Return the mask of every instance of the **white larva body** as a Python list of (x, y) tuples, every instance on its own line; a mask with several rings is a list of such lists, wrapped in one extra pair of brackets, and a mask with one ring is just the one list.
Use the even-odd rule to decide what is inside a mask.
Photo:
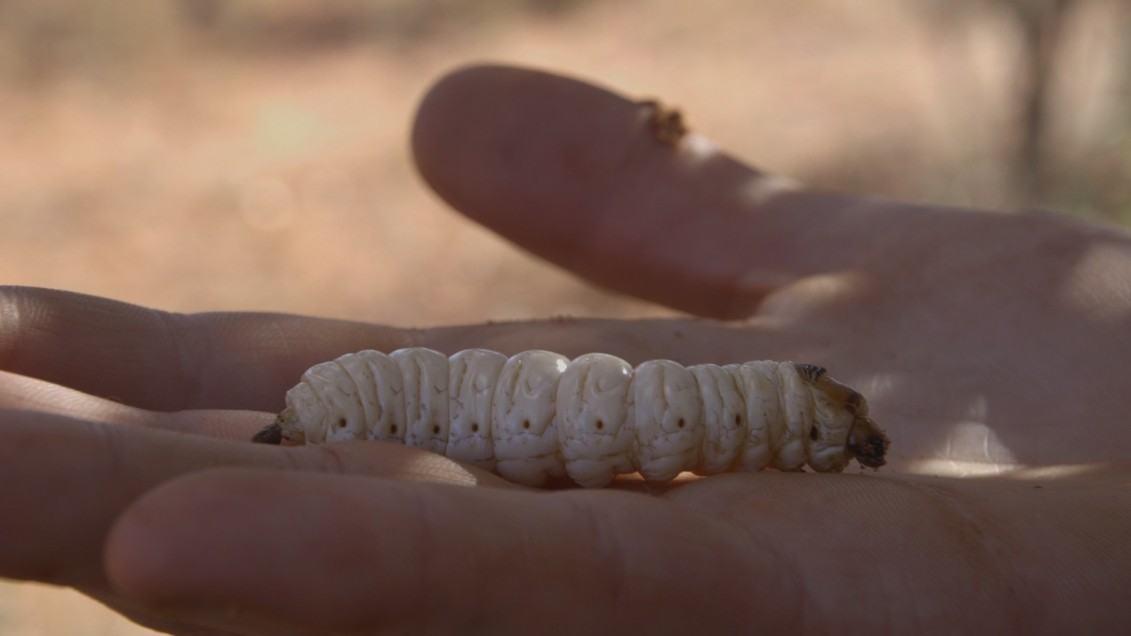
[(787, 362), (759, 361), (723, 366), (708, 364), (686, 367), (668, 360), (651, 360), (634, 368), (620, 358), (597, 352), (572, 359), (546, 351), (526, 351), (510, 357), (483, 349), (463, 350), (449, 357), (427, 348), (406, 348), (387, 354), (370, 350), (347, 355), (312, 367), (286, 396), (287, 408), (256, 440), (316, 443), (361, 439), (398, 442), (428, 450), (493, 471), (516, 483), (535, 486), (565, 475), (584, 487), (601, 487), (619, 475), (637, 472), (652, 482), (669, 480), (685, 470), (704, 475), (736, 470), (754, 471), (763, 469), (841, 471), (853, 455), (865, 466), (882, 466), (888, 440), (867, 416), (867, 407), (861, 395), (830, 378), (818, 367)]

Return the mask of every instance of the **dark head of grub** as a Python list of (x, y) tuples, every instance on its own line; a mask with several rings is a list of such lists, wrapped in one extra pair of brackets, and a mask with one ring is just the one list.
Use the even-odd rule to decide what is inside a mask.
[(277, 421), (267, 426), (254, 435), (251, 440), (253, 442), (277, 445), (282, 443), (283, 436), (282, 428)]
[(848, 439), (847, 448), (861, 465), (871, 468), (879, 468), (886, 463), (885, 455), (890, 445), (890, 440), (882, 430), (870, 419), (865, 417), (856, 419)]
[(847, 451), (852, 454), (861, 465), (872, 468), (878, 468), (886, 463), (885, 457), (891, 441), (869, 416), (869, 410), (867, 402), (862, 394), (830, 377), (823, 367), (810, 364), (796, 364), (796, 371), (801, 378), (812, 385), (854, 417), (846, 447)]
[(890, 440), (874, 421), (868, 417), (868, 406), (862, 394), (854, 390), (849, 389), (844, 398), (842, 403), (845, 409), (855, 417), (848, 438), (847, 448), (861, 465), (874, 469), (883, 466), (886, 462), (885, 457), (890, 444)]

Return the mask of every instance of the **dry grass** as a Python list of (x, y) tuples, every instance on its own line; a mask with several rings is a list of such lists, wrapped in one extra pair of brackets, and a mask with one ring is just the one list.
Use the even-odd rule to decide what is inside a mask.
[[(972, 21), (947, 11), (929, 15), (900, 0), (851, 3), (830, 0), (743, 2), (737, 0), (465, 3), (454, 0), (206, 3), (89, 1), (0, 5), (0, 272), (4, 283), (66, 288), (174, 310), (246, 309), (294, 312), (411, 325), (522, 318), (559, 314), (629, 316), (663, 315), (663, 308), (597, 291), (529, 257), (444, 208), (413, 175), (405, 139), (414, 107), (429, 83), (446, 69), (475, 60), (497, 60), (557, 69), (640, 95), (657, 95), (684, 108), (694, 127), (755, 164), (828, 187), (946, 204), (1011, 207), (1016, 199), (1009, 183), (1017, 38), (1002, 15), (985, 12)], [(1047, 206), (1082, 214), (1131, 219), (1126, 175), (1131, 153), (1116, 56), (1110, 54), (1120, 2), (1099, 2), (1076, 18), (1056, 120), (1059, 179)], [(0, 632), (19, 635), (145, 633), (72, 594), (6, 584), (0, 604)]]

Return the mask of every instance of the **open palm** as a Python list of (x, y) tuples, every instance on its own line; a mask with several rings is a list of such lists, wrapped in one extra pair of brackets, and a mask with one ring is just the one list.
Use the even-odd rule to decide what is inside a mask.
[[(61, 292), (7, 287), (0, 294), (0, 404), (5, 443), (0, 445), (1, 575), (73, 586), (148, 624), (182, 633), (732, 633), (739, 631), (953, 632), (1052, 631), (1123, 625), (1131, 602), (1131, 473), (1124, 389), (1131, 344), (1131, 236), (1050, 216), (943, 209), (823, 194), (756, 172), (693, 134), (671, 149), (648, 133), (646, 108), (588, 84), (521, 69), (479, 66), (452, 74), (435, 87), (421, 107), (412, 140), (421, 174), (452, 206), (519, 244), (597, 283), (706, 318), (638, 321), (575, 320), (408, 330), (280, 315), (238, 314), (173, 315)], [(764, 473), (726, 475), (661, 487), (630, 480), (604, 491), (533, 492), (427, 453), (377, 443), (279, 449), (246, 443), (306, 367), (348, 351), (405, 347), (552, 349), (569, 356), (601, 350), (634, 362), (663, 357), (686, 363), (781, 359), (818, 363), (868, 396), (874, 417), (893, 440), (887, 468), (836, 475)]]

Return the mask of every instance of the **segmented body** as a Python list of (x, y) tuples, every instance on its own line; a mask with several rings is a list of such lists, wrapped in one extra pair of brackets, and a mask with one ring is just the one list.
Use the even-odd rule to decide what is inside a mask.
[(831, 379), (820, 367), (789, 362), (759, 361), (721, 366), (706, 364), (685, 367), (670, 360), (652, 360), (634, 367), (612, 355), (592, 352), (572, 360), (548, 351), (531, 350), (510, 357), (484, 349), (463, 350), (449, 357), (431, 349), (409, 348), (392, 352), (362, 351), (311, 367), (286, 397), (286, 408), (272, 425), (256, 436), (256, 441), (321, 443), (342, 440), (376, 440), (402, 443), (436, 452), (496, 472), (511, 481), (536, 486), (565, 475), (584, 487), (601, 487), (617, 475), (638, 472), (647, 480), (666, 481), (687, 470), (704, 476), (725, 471), (755, 471), (760, 469), (842, 471), (852, 456), (865, 466), (882, 466), (889, 441), (868, 417), (866, 402), (859, 393)]

